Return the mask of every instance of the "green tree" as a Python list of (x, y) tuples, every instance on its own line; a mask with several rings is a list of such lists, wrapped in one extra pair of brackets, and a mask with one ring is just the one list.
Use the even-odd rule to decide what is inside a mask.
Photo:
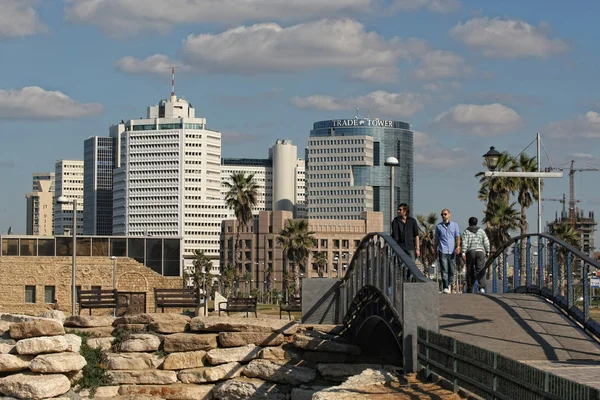
[(288, 219), (286, 226), (279, 234), (276, 241), (281, 245), (285, 257), (293, 266), (293, 271), (294, 293), (297, 297), (300, 293), (300, 267), (305, 266), (311, 250), (316, 244), (316, 238), (313, 236), (315, 232), (309, 231), (307, 220), (303, 219), (298, 220)]
[[(526, 211), (534, 202), (539, 200), (539, 195), (537, 178), (522, 178), (516, 178), (516, 182), (517, 201), (520, 207), (520, 215), (521, 219), (520, 228), (520, 234), (525, 235), (528, 230), (528, 225)], [(524, 153), (521, 153), (516, 163), (517, 168), (523, 172), (536, 172), (538, 167), (536, 157), (530, 157)], [(516, 286), (521, 285), (525, 278), (526, 256), (526, 240), (521, 240), (519, 252), (519, 272), (520, 282), (516, 283)]]
[(271, 289), (274, 271), (272, 263), (269, 263), (265, 271), (265, 277), (266, 291), (268, 298), (268, 302), (272, 302), (271, 294), (272, 295)]
[(236, 293), (235, 284), (238, 280), (239, 276), (239, 271), (237, 267), (230, 262), (222, 273), (219, 279), (219, 284), (223, 291), (224, 297), (230, 297), (231, 295), (235, 296)]
[(225, 202), (228, 208), (234, 211), (237, 222), (236, 239), (234, 255), (234, 265), (237, 266), (240, 258), (239, 252), (240, 246), (240, 235), (242, 228), (248, 224), (253, 218), (252, 212), (257, 202), (258, 192), (258, 186), (254, 180), (254, 174), (247, 175), (243, 173), (233, 173), (230, 178), (231, 182), (227, 181), (222, 183), (227, 190), (225, 197)]
[(437, 213), (433, 212), (427, 215), (417, 215), (416, 218), (419, 224), (420, 256), (426, 272), (431, 265), (437, 260), (437, 250), (435, 246), (435, 230), (437, 223)]
[(318, 265), (317, 266), (318, 270), (318, 274), (319, 278), (324, 276), (324, 271), (328, 263), (327, 253), (323, 252), (318, 252), (314, 255), (313, 262)]
[[(486, 205), (497, 200), (503, 200), (508, 204), (510, 200), (510, 196), (517, 190), (517, 178), (505, 177), (486, 177), (484, 172), (480, 172), (475, 175), (479, 180), (481, 186), (478, 193), (478, 199), (486, 203)], [(499, 159), (496, 171), (511, 172), (515, 172), (519, 169), (516, 164), (516, 160), (507, 152), (503, 152)]]
[[(580, 232), (573, 226), (566, 222), (560, 222), (552, 225), (551, 229), (554, 236), (561, 240), (578, 249), (581, 247), (580, 240)], [(566, 265), (567, 251), (564, 247), (559, 247), (557, 253), (558, 285), (560, 294), (564, 296), (564, 282), (566, 278)], [(574, 265), (574, 260), (572, 260), (572, 265)]]
[(193, 263), (193, 267), (190, 271), (185, 273), (186, 280), (191, 279), (193, 284), (194, 288), (200, 288), (206, 293), (206, 281), (213, 264), (209, 257), (204, 254), (203, 250), (196, 249), (195, 252), (195, 257)]

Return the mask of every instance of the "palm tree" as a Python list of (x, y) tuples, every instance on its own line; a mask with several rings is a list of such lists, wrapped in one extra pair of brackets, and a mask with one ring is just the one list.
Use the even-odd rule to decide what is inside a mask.
[(234, 255), (234, 265), (238, 265), (240, 242), (240, 235), (242, 227), (247, 225), (253, 219), (252, 212), (257, 202), (258, 192), (258, 186), (254, 180), (254, 174), (250, 174), (246, 176), (243, 172), (239, 173), (234, 173), (230, 176), (231, 182), (226, 181), (223, 184), (228, 191), (225, 196), (225, 202), (228, 208), (233, 210), (237, 221), (236, 241)]
[[(525, 235), (528, 230), (528, 224), (526, 216), (526, 211), (535, 201), (539, 201), (538, 183), (536, 178), (516, 178), (517, 194), (517, 200), (520, 207), (521, 222), (520, 231), (520, 235)], [(536, 172), (538, 167), (536, 157), (530, 157), (522, 152), (517, 161), (517, 166), (520, 171), (525, 172)], [(519, 275), (521, 282), (515, 283), (518, 287), (524, 279), (526, 258), (526, 241), (522, 239), (520, 244), (519, 267)]]
[(206, 283), (207, 275), (212, 267), (212, 262), (209, 257), (205, 255), (203, 251), (198, 248), (195, 252), (195, 258), (193, 262), (193, 269), (188, 272), (184, 272), (185, 276), (185, 280), (191, 280), (194, 288), (201, 288), (205, 293), (206, 289)]
[(274, 273), (273, 264), (269, 262), (268, 266), (265, 271), (265, 275), (266, 291), (268, 297), (268, 301), (271, 302), (271, 284), (273, 277), (273, 271)]
[(318, 252), (314, 255), (313, 259), (313, 263), (317, 264), (318, 270), (318, 274), (319, 278), (324, 276), (324, 271), (328, 263), (327, 254), (324, 252)]
[[(478, 195), (478, 199), (485, 202), (487, 204), (490, 202), (501, 199), (508, 203), (510, 199), (510, 195), (514, 193), (517, 188), (517, 178), (501, 177), (486, 177), (484, 172), (479, 172), (474, 176), (478, 178), (481, 185)], [(515, 159), (507, 152), (503, 152), (500, 157), (498, 162), (497, 171), (512, 172), (517, 171), (517, 167)]]
[(424, 267), (426, 271), (437, 259), (437, 250), (435, 246), (435, 230), (437, 222), (437, 213), (433, 212), (425, 216), (423, 215), (417, 215), (416, 218), (419, 224), (419, 234), (421, 258)]
[(313, 236), (315, 232), (309, 231), (307, 220), (303, 219), (298, 220), (288, 219), (286, 227), (280, 232), (277, 241), (282, 247), (284, 256), (293, 266), (294, 294), (299, 297), (300, 292), (300, 265), (306, 265), (311, 249), (316, 245), (316, 238)]
[[(566, 222), (552, 224), (552, 235), (578, 249), (580, 249), (580, 232), (573, 226)], [(567, 252), (566, 248), (560, 247), (557, 252), (558, 282), (559, 291), (561, 295), (564, 295), (564, 281), (566, 277), (566, 270), (565, 266), (566, 262)]]

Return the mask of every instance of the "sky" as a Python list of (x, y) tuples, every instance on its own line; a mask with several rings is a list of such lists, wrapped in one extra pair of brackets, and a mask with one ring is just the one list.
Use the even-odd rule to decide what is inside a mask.
[[(193, 103), (197, 116), (207, 118), (207, 127), (222, 132), (222, 157), (266, 158), (276, 139), (292, 139), (302, 158), (312, 124), (323, 119), (353, 118), (355, 114), (410, 122), (415, 138), (414, 214), (428, 214), (448, 207), (462, 228), (471, 215), (481, 219), (484, 206), (477, 198), (479, 184), (474, 175), (483, 170), (482, 155), (492, 146), (515, 155), (523, 151), (534, 157), (536, 131), (542, 135), (542, 167), (568, 167), (572, 159), (576, 168), (599, 168), (600, 84), (597, 73), (600, 2), (596, 0), (565, 1), (549, 0), (143, 0), (0, 0), (0, 232), (25, 233), (25, 194), (31, 191), (31, 173), (52, 171), (58, 159), (83, 159), (83, 142), (89, 136), (107, 136), (110, 124), (146, 116), (146, 108), (169, 96), (171, 89), (170, 67), (176, 66), (175, 93)], [(585, 213), (600, 206), (600, 172), (592, 171), (575, 173), (575, 196)], [(543, 198), (557, 199), (569, 193), (568, 172), (563, 178), (545, 179)], [(551, 220), (562, 205), (555, 201), (544, 201), (544, 221)], [(530, 225), (535, 231), (536, 205), (527, 212)]]

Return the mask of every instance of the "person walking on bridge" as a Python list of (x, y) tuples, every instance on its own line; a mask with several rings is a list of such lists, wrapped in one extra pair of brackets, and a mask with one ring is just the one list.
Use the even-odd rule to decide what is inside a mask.
[(450, 211), (444, 208), (441, 213), (442, 218), (442, 222), (437, 224), (435, 232), (435, 241), (438, 252), (438, 262), (442, 277), (443, 293), (447, 294), (451, 292), (451, 285), (454, 280), (454, 275), (456, 259), (456, 255), (460, 255), (461, 247), (460, 229), (457, 223), (450, 221)]
[(468, 221), (469, 225), (462, 234), (462, 256), (466, 263), (467, 289), (467, 293), (472, 293), (474, 288), (474, 282), (477, 280), (480, 293), (485, 293), (486, 275), (485, 270), (485, 260), (489, 257), (490, 251), (490, 245), (489, 240), (484, 230), (477, 226), (479, 220), (475, 217), (471, 217)]
[(398, 207), (398, 215), (392, 222), (392, 236), (401, 248), (414, 260), (420, 256), (420, 242), (417, 221), (413, 218), (409, 216), (409, 206), (405, 203), (401, 203)]

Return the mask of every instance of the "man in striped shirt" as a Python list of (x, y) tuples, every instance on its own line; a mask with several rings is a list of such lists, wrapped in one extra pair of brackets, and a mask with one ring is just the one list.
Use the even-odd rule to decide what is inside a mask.
[(475, 216), (468, 219), (469, 227), (465, 229), (462, 235), (462, 252), (463, 260), (466, 260), (467, 293), (473, 293), (474, 283), (477, 279), (480, 293), (485, 293), (486, 273), (484, 269), (486, 259), (489, 257), (490, 249), (490, 244), (485, 231), (477, 226), (478, 220)]

